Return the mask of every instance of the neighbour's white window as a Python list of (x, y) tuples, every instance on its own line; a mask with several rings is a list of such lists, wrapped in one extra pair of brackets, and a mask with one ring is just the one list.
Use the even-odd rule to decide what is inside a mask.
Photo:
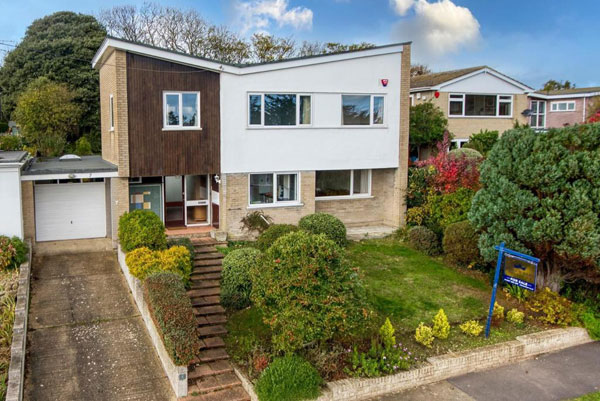
[(200, 128), (200, 92), (164, 92), (163, 97), (163, 108), (164, 112), (163, 125), (163, 129), (196, 129)]
[(552, 102), (551, 105), (551, 112), (556, 112), (575, 111), (575, 101), (562, 101), (560, 102)]
[(248, 99), (248, 126), (273, 126), (278, 127), (287, 126), (310, 125), (312, 120), (311, 95), (303, 94), (275, 93), (266, 93), (262, 94), (249, 94)]
[(451, 139), (450, 150), (456, 149), (459, 149), (463, 147), (469, 140), (467, 139), (453, 139), (452, 141)]
[(316, 187), (315, 196), (319, 198), (332, 197), (336, 197), (369, 196), (371, 192), (371, 170), (366, 169), (362, 170), (342, 170), (316, 171)]
[(378, 95), (342, 95), (342, 125), (352, 126), (371, 125), (380, 125), (384, 124), (384, 120), (385, 100), (384, 96)]
[(533, 128), (545, 128), (546, 101), (540, 101), (532, 100), (531, 105), (530, 126)]
[(501, 117), (512, 117), (513, 95), (490, 95), (468, 94), (449, 94), (449, 107), (448, 116)]
[(464, 99), (465, 95), (463, 94), (450, 94), (449, 97), (449, 115), (456, 115), (460, 116), (464, 115)]
[(259, 174), (249, 174), (249, 205), (264, 205), (294, 203), (298, 203), (299, 198), (298, 194), (299, 190), (298, 173), (263, 173)]
[(114, 103), (113, 96), (114, 95), (110, 94), (109, 101), (109, 114), (110, 126), (110, 130), (113, 131), (114, 129)]

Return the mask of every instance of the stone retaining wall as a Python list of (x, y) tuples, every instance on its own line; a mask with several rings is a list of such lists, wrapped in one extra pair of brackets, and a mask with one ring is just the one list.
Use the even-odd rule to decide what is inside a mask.
[(149, 335), (170, 383), (177, 397), (185, 397), (188, 393), (188, 367), (174, 364), (164, 346), (162, 340), (154, 323), (147, 305), (144, 299), (143, 287), (141, 281), (131, 275), (125, 261), (125, 255), (119, 244), (118, 251), (118, 258), (120, 266), (128, 284), (138, 309), (142, 317)]
[(26, 351), (26, 340), (28, 323), (28, 319), (31, 267), (32, 253), (32, 246), (31, 241), (26, 240), (29, 250), (28, 260), (20, 266), (16, 304), (11, 348), (11, 354), (8, 375), (6, 401), (21, 401), (23, 397), (24, 374)]

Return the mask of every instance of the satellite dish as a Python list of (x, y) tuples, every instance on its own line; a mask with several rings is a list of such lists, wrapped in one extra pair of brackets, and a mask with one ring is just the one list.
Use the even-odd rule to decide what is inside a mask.
[(527, 117), (531, 116), (533, 112), (532, 111), (531, 109), (525, 109), (521, 114), (526, 117)]
[(59, 161), (80, 161), (81, 159), (81, 157), (77, 155), (73, 154), (68, 154), (61, 156), (59, 159)]

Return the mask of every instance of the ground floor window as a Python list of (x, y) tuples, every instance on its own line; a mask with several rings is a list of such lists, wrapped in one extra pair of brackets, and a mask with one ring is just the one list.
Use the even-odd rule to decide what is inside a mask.
[(364, 169), (362, 170), (342, 170), (316, 171), (316, 186), (315, 197), (339, 197), (362, 196), (366, 196), (370, 195), (371, 189), (371, 170)]
[(533, 128), (545, 128), (545, 115), (546, 101), (540, 101), (532, 100), (531, 103), (530, 126)]
[(459, 149), (463, 147), (467, 142), (468, 144), (468, 139), (453, 139), (452, 141), (451, 139), (450, 150), (456, 149)]
[(298, 173), (262, 173), (258, 174), (250, 174), (249, 181), (249, 205), (265, 205), (281, 203), (293, 203), (298, 202)]

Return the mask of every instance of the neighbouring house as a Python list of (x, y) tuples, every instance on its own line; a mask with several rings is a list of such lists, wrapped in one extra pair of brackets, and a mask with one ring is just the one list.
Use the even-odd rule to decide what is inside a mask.
[(460, 147), (467, 142), (470, 136), (482, 130), (496, 130), (502, 132), (513, 127), (515, 121), (524, 124), (530, 122), (524, 113), (529, 107), (527, 94), (534, 89), (487, 66), (479, 66), (463, 69), (427, 74), (411, 78), (410, 98), (412, 106), (423, 102), (431, 102), (440, 108), (448, 119), (448, 129), (454, 136), (453, 147)]
[(405, 210), (404, 197), (407, 184), (410, 68), (410, 42), (357, 51), (300, 58), (268, 63), (234, 65), (108, 37), (95, 55), (92, 65), (99, 71), (100, 81), (102, 156), (29, 161), (22, 169), (21, 176), (25, 235), (39, 241), (105, 237), (116, 240), (119, 216), (128, 211), (138, 209), (152, 210), (161, 218), (171, 233), (202, 233), (215, 230), (225, 231), (232, 238), (244, 236), (239, 221), (249, 212), (262, 210), (277, 223), (297, 223), (302, 216), (317, 212), (333, 213), (350, 227), (376, 227), (390, 232), (404, 223)]
[(600, 87), (589, 87), (585, 88), (578, 88), (558, 90), (546, 91), (541, 90), (530, 93), (529, 96), (531, 114), (529, 123), (531, 127), (542, 130), (550, 128), (557, 128), (570, 125), (585, 123), (589, 118), (591, 113), (595, 113), (600, 107)]
[(27, 161), (28, 153), (23, 151), (0, 151), (0, 235), (15, 236), (22, 238), (24, 237), (23, 217), (21, 186), (21, 178), (22, 170)]

